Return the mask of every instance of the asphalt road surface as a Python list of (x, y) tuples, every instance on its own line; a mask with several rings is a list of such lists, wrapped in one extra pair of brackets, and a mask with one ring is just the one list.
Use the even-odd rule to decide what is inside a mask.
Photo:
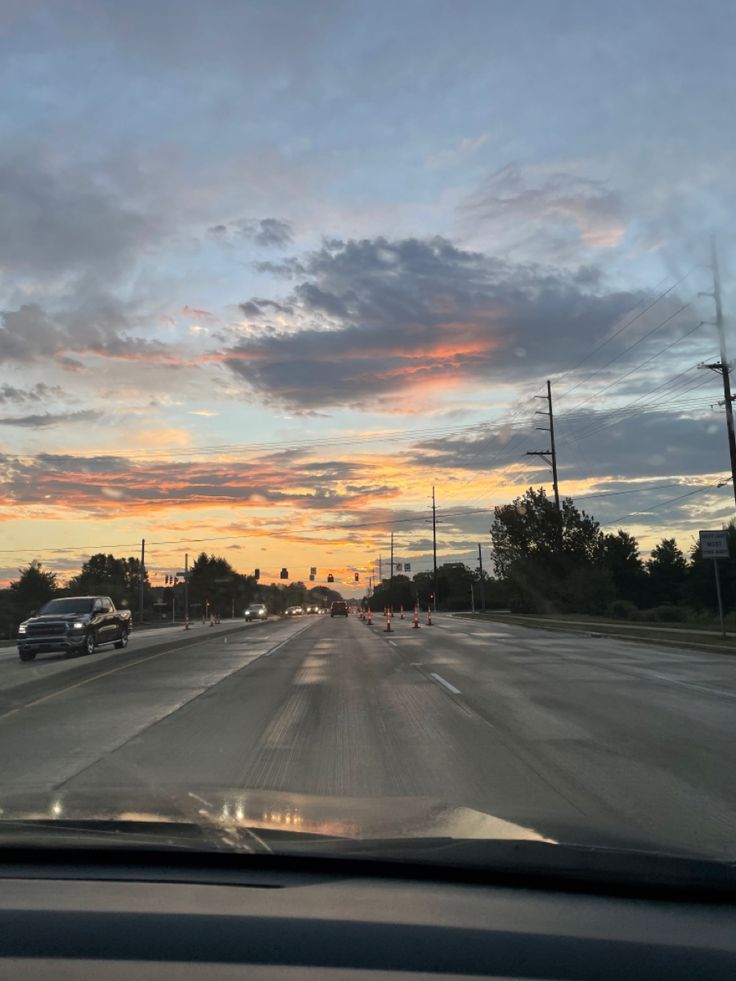
[(65, 660), (50, 656), (25, 665), (9, 654), (0, 657), (0, 804), (18, 793), (82, 794), (101, 801), (120, 788), (162, 792), (192, 788), (206, 800), (207, 788), (322, 796), (328, 799), (382, 798), (388, 819), (395, 801), (407, 798), (441, 800), (529, 828), (546, 837), (605, 843), (623, 842), (736, 857), (736, 660), (729, 657), (440, 616), (429, 627), (424, 616), (420, 630), (396, 618), (389, 634), (378, 617), (371, 628), (356, 618), (306, 617), (148, 637), (134, 634), (128, 649)]

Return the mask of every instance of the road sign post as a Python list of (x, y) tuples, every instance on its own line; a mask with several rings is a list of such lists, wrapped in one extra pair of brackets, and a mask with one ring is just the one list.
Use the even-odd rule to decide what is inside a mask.
[(726, 640), (726, 635), (718, 558), (729, 558), (728, 535), (726, 530), (706, 531), (700, 530), (699, 537), (701, 556), (705, 558), (713, 558), (717, 600), (722, 638)]

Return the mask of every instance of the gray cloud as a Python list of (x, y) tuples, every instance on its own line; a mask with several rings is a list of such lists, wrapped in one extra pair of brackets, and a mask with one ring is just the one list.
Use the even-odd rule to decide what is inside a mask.
[(0, 425), (24, 428), (41, 429), (49, 428), (64, 424), (97, 421), (101, 420), (101, 415), (98, 411), (86, 410), (73, 411), (75, 412), (34, 414), (18, 417), (0, 416)]
[(106, 270), (109, 275), (128, 263), (142, 244), (155, 238), (159, 231), (151, 214), (139, 213), (87, 170), (56, 167), (43, 162), (44, 155), (29, 149), (0, 160), (0, 210), (3, 216), (3, 234), (0, 238), (0, 267), (9, 273), (34, 279), (61, 273), (87, 275), (91, 269)]
[(164, 344), (131, 335), (127, 332), (135, 325), (130, 320), (123, 305), (109, 297), (90, 299), (77, 309), (50, 313), (37, 304), (25, 304), (14, 310), (0, 311), (0, 360), (23, 363), (54, 358), (64, 367), (75, 370), (83, 366), (77, 359), (67, 357), (69, 353), (94, 353), (102, 356), (126, 359), (166, 357), (167, 349)]
[[(298, 260), (286, 260), (292, 274), (301, 269), (305, 278), (282, 303), (293, 308), (300, 317), (299, 330), (274, 331), (242, 341), (224, 352), (231, 370), (258, 389), (300, 409), (370, 401), (410, 391), (422, 385), (527, 380), (538, 372), (550, 373), (568, 367), (570, 352), (602, 339), (616, 322), (643, 299), (644, 293), (602, 291), (596, 271), (589, 266), (567, 273), (532, 265), (514, 265), (498, 258), (458, 248), (447, 240), (439, 237), (430, 239), (331, 241)], [(607, 350), (614, 354), (622, 347), (612, 344)]]
[[(601, 412), (581, 413), (573, 417), (574, 423), (558, 419), (556, 429), (560, 481), (586, 479), (601, 478), (662, 477), (672, 475), (694, 475), (726, 472), (728, 463), (721, 417), (715, 413), (666, 411), (651, 410), (616, 421), (617, 416)], [(440, 438), (423, 442), (415, 452), (411, 462), (418, 465), (491, 473), (512, 465), (528, 467), (533, 483), (549, 483), (548, 470), (526, 455), (526, 450), (540, 448), (540, 442), (546, 444), (546, 437), (534, 430), (539, 421), (530, 420), (512, 429), (487, 427), (467, 437)], [(590, 438), (577, 438), (590, 429)]]
[(210, 227), (207, 232), (221, 241), (229, 241), (232, 236), (251, 241), (257, 245), (268, 248), (284, 248), (293, 242), (293, 231), (291, 226), (288, 222), (274, 218), (255, 219), (251, 218), (240, 218), (226, 225), (218, 224)]
[(43, 383), (38, 383), (29, 389), (20, 389), (8, 384), (0, 385), (0, 404), (21, 403), (36, 403), (56, 399), (61, 399), (65, 397), (65, 391), (59, 386), (54, 386)]
[(474, 229), (487, 230), (497, 242), (500, 238), (509, 246), (523, 248), (526, 255), (552, 255), (557, 259), (567, 259), (579, 254), (580, 248), (595, 249), (619, 244), (624, 232), (623, 209), (620, 195), (604, 181), (546, 167), (522, 167), (516, 164), (510, 164), (492, 174), (459, 208), (462, 225), (468, 232)]

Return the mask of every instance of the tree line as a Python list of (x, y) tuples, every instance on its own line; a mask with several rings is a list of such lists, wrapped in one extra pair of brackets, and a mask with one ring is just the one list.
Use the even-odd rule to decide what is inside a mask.
[[(494, 510), (490, 534), (494, 576), (488, 577), (484, 570), (482, 585), (479, 571), (459, 562), (439, 565), (437, 589), (440, 610), (468, 609), (472, 590), (476, 608), (481, 605), (481, 594), (487, 607), (527, 613), (574, 613), (602, 615), (625, 619), (641, 618), (664, 621), (710, 618), (718, 612), (712, 559), (704, 560), (696, 543), (686, 556), (673, 537), (664, 537), (644, 560), (637, 539), (624, 529), (605, 534), (596, 519), (577, 507), (571, 498), (563, 499), (559, 512), (544, 490), (529, 488), (524, 495)], [(432, 572), (420, 572), (412, 578), (400, 575), (380, 583), (367, 601), (375, 612), (391, 605), (410, 609), (416, 602), (429, 606), (434, 589)], [(719, 561), (725, 611), (736, 611), (736, 527), (730, 524), (727, 530), (731, 558)]]
[[(58, 575), (35, 560), (19, 571), (19, 576), (5, 589), (0, 590), (0, 635), (14, 637), (18, 624), (52, 598), (73, 595), (109, 595), (117, 607), (130, 609), (138, 613), (141, 582), (141, 562), (137, 557), (119, 558), (109, 554), (100, 553), (90, 557), (83, 565), (79, 573), (61, 585)], [(247, 604), (261, 602), (274, 614), (282, 613), (288, 606), (305, 604), (325, 606), (342, 597), (337, 591), (322, 586), (308, 587), (302, 582), (283, 584), (261, 584), (254, 577), (238, 573), (226, 559), (202, 552), (194, 561), (189, 572), (189, 612), (192, 619), (202, 616), (205, 611), (228, 617), (233, 611), (241, 617)], [(144, 616), (147, 622), (171, 618), (172, 610), (180, 620), (184, 618), (184, 585), (151, 586), (148, 571), (143, 569)]]

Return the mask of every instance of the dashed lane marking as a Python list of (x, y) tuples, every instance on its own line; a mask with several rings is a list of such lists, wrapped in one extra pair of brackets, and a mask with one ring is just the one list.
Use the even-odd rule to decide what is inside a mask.
[(434, 679), (438, 683), (453, 694), (460, 695), (461, 691), (450, 683), (440, 675), (434, 672), (430, 672), (430, 677)]

